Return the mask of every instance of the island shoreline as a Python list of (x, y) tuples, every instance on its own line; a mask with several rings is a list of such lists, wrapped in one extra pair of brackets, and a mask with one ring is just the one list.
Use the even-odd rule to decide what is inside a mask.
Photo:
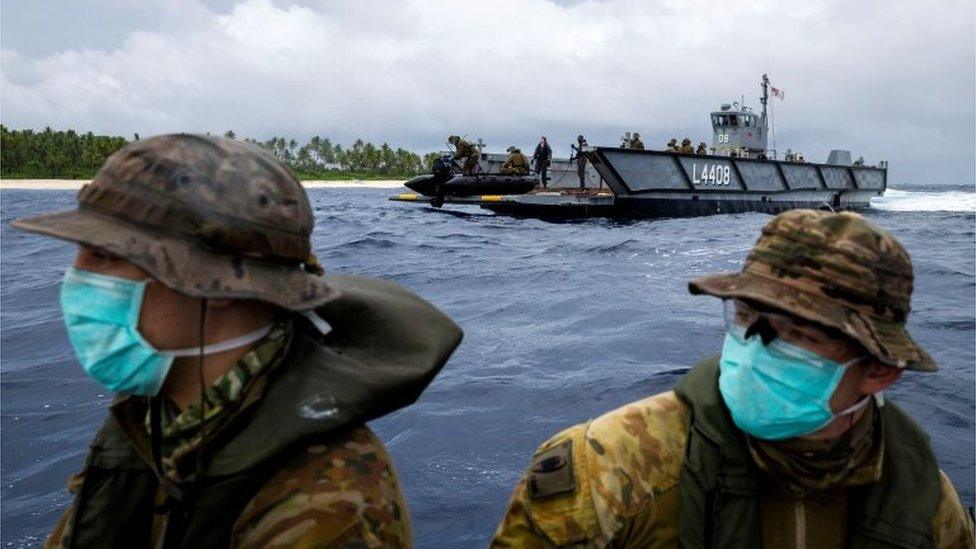
[[(91, 181), (85, 180), (41, 179), (0, 179), (0, 190), (77, 190)], [(341, 189), (358, 188), (393, 189), (402, 187), (405, 180), (309, 180), (301, 182), (304, 188), (332, 188)]]

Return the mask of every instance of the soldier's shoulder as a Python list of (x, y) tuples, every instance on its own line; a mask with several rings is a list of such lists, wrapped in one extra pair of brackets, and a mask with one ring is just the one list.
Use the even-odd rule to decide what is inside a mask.
[(381, 441), (365, 426), (359, 426), (336, 436), (301, 447), (273, 473), (245, 508), (234, 527), (235, 545), (242, 547), (262, 547), (299, 544), (319, 545), (354, 540), (366, 546), (408, 546), (410, 541), (409, 520), (398, 480), (390, 458)]
[(628, 520), (645, 510), (655, 496), (676, 487), (682, 464), (687, 428), (687, 408), (672, 390), (628, 404), (589, 422), (577, 425), (558, 434), (543, 444), (534, 455), (526, 479), (527, 508), (535, 526), (556, 544), (576, 543), (586, 540), (609, 542)]
[(935, 540), (935, 547), (972, 547), (974, 543), (974, 527), (971, 515), (963, 506), (948, 476), (941, 469), (939, 472), (942, 498), (933, 521), (933, 536)]

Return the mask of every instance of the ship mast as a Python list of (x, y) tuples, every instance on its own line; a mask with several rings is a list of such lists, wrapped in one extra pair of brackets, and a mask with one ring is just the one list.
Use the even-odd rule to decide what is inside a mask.
[(768, 91), (769, 80), (767, 74), (763, 74), (762, 79), (761, 87), (762, 91), (761, 101), (762, 107), (762, 124), (764, 128), (768, 128), (767, 119), (767, 113)]

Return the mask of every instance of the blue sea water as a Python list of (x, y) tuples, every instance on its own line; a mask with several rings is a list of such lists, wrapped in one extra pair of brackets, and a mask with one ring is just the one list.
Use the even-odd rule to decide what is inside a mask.
[[(386, 201), (391, 190), (309, 190), (316, 217), (314, 248), (328, 270), (394, 279), (441, 307), (466, 330), (463, 344), (417, 404), (371, 423), (390, 450), (404, 486), (418, 547), (483, 547), (501, 517), (511, 490), (535, 447), (555, 432), (631, 401), (668, 389), (694, 362), (720, 349), (723, 334), (720, 303), (714, 298), (689, 296), (686, 281), (702, 274), (738, 269), (768, 215), (750, 214), (625, 222), (603, 220), (557, 223), (502, 217), (468, 206), (445, 211)], [(57, 305), (58, 283), (75, 250), (72, 245), (11, 230), (8, 223), (17, 217), (72, 206), (74, 191), (3, 191), (0, 195), (0, 462), (0, 544), (7, 548), (39, 545), (69, 501), (64, 480), (81, 467), (88, 445), (112, 398), (80, 372), (67, 342)], [(968, 507), (974, 504), (974, 365), (976, 361), (976, 260), (976, 195), (971, 187), (891, 189), (866, 215), (898, 236), (915, 259), (916, 285), (910, 331), (942, 366), (936, 374), (907, 373), (889, 394), (930, 432), (935, 452)]]

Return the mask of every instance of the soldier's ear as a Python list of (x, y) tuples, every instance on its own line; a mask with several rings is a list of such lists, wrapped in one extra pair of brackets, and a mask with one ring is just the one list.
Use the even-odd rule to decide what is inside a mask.
[(885, 390), (897, 381), (901, 376), (904, 370), (883, 364), (873, 357), (870, 357), (859, 365), (862, 369), (862, 373), (860, 383), (858, 389), (861, 394), (873, 394)]

